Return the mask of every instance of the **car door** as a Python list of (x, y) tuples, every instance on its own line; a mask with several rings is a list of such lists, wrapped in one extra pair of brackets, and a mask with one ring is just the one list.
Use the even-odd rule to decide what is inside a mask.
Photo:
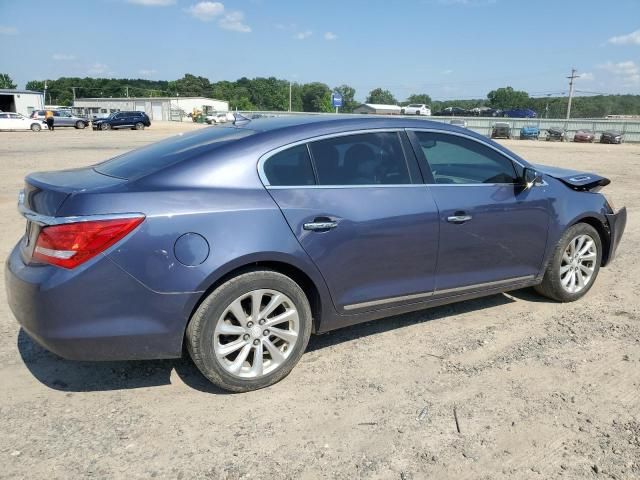
[(0, 112), (0, 130), (8, 130), (12, 127), (10, 127), (11, 124), (8, 113)]
[(438, 213), (433, 198), (424, 186), (410, 145), (401, 131), (374, 131), (335, 136), (287, 147), (261, 160), (261, 177), (302, 246), (321, 272), (326, 281), (338, 311), (345, 314), (391, 306), (398, 303), (417, 302), (433, 294), (438, 238)]
[(445, 294), (506, 283), (525, 282), (540, 273), (547, 239), (550, 205), (544, 186), (525, 188), (520, 180), (523, 167), (485, 142), (473, 137), (460, 134), (429, 131), (413, 131), (410, 136), (439, 212), (440, 234), (435, 294)]
[(120, 112), (115, 115), (113, 120), (112, 123), (112, 128), (118, 128), (122, 127), (126, 124), (127, 118), (127, 114), (123, 112)]

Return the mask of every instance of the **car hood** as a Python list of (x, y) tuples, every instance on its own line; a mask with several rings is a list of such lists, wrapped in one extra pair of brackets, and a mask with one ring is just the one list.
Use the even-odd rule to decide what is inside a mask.
[(539, 132), (539, 128), (534, 126), (526, 126), (521, 128), (521, 131), (528, 132)]
[(533, 164), (534, 168), (538, 171), (561, 181), (572, 189), (582, 191), (597, 191), (610, 183), (610, 179), (592, 173), (573, 170), (537, 164)]

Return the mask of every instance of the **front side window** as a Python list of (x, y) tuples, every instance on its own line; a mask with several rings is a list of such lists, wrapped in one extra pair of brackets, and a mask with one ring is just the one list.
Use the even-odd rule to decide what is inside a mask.
[(373, 185), (410, 184), (411, 180), (403, 150), (397, 132), (377, 132), (337, 137), (309, 143), (318, 178), (318, 185)]
[(309, 156), (307, 146), (303, 144), (280, 152), (274, 155), (267, 160), (264, 165), (264, 173), (270, 185), (275, 186), (302, 186), (315, 184), (315, 179), (310, 157)]
[(426, 168), (431, 170), (435, 184), (476, 184), (489, 183), (509, 184), (517, 182), (517, 176), (512, 162), (498, 152), (474, 140), (450, 134), (427, 132), (415, 132), (417, 138), (427, 163)]

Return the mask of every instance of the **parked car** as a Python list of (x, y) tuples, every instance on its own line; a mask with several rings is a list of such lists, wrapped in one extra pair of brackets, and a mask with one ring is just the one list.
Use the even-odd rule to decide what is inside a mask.
[(534, 110), (526, 108), (527, 109), (514, 109), (506, 110), (502, 113), (504, 117), (517, 118), (536, 118), (537, 114)]
[(607, 131), (602, 133), (600, 139), (600, 143), (619, 144), (623, 143), (624, 139), (623, 135), (619, 132), (615, 131)]
[(206, 378), (231, 392), (263, 388), (284, 378), (302, 356), (311, 334), (429, 307), (532, 286), (543, 295), (560, 302), (576, 301), (590, 290), (601, 268), (612, 261), (626, 225), (626, 209), (615, 210), (599, 189), (611, 182), (599, 175), (530, 164), (515, 153), (471, 131), (463, 132), (445, 123), (397, 117), (341, 118), (310, 116), (236, 121), (236, 125), (192, 131), (87, 168), (28, 174), (18, 208), (27, 221), (26, 232), (5, 261), (7, 301), (27, 335), (62, 357), (84, 360), (114, 360), (180, 357), (184, 346)]
[(491, 132), (491, 139), (498, 138), (504, 138), (508, 139), (512, 138), (511, 127), (509, 123), (505, 122), (496, 122), (493, 126)]
[(462, 119), (453, 119), (449, 121), (450, 126), (451, 125), (454, 125), (459, 127), (466, 128), (467, 126), (467, 121)]
[(548, 128), (547, 131), (546, 141), (558, 141), (562, 142), (566, 141), (566, 132), (564, 129), (554, 127)]
[(520, 139), (522, 140), (527, 139), (531, 139), (538, 140), (540, 135), (540, 130), (538, 126), (534, 125), (526, 125), (521, 128), (520, 133)]
[(205, 116), (206, 123), (211, 124), (215, 124), (226, 123), (234, 120), (233, 114), (229, 112), (225, 113), (217, 113)]
[(591, 131), (587, 130), (578, 130), (574, 135), (573, 140), (574, 142), (587, 143), (593, 143), (595, 139), (595, 133)]
[(94, 130), (105, 130), (126, 128), (131, 129), (141, 130), (151, 125), (150, 119), (145, 112), (133, 111), (123, 111), (119, 112), (114, 112), (105, 118), (96, 120), (92, 122)]
[(20, 114), (11, 112), (0, 112), (0, 130), (18, 131), (23, 130), (31, 130), (35, 132), (39, 131), (43, 129), (48, 129), (46, 123), (40, 120), (27, 118)]
[[(77, 129), (83, 129), (89, 124), (89, 120), (72, 115), (68, 110), (52, 110), (54, 118), (54, 128), (63, 127), (73, 127)], [(43, 121), (45, 120), (46, 110), (34, 110), (29, 118)]]
[(425, 104), (409, 104), (401, 109), (401, 114), (408, 115), (418, 115), (431, 116), (431, 110), (429, 106)]
[(433, 115), (442, 116), (470, 116), (470, 112), (468, 110), (458, 107), (448, 107), (438, 112), (437, 112)]
[(470, 114), (474, 116), (489, 117), (498, 117), (502, 116), (502, 110), (498, 109), (494, 109), (489, 107), (477, 107), (470, 110)]

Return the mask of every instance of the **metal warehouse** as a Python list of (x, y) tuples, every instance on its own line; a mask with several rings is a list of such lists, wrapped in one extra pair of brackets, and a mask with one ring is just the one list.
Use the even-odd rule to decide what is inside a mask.
[(396, 105), (374, 104), (366, 103), (359, 106), (353, 110), (353, 113), (362, 114), (401, 114), (401, 107)]
[(0, 111), (9, 112), (14, 112), (19, 113), (25, 116), (29, 116), (33, 111), (44, 108), (44, 95), (40, 92), (26, 90), (4, 89), (0, 89)]
[(142, 111), (147, 113), (151, 120), (157, 121), (178, 120), (195, 110), (207, 114), (215, 112), (227, 112), (229, 108), (228, 102), (204, 97), (128, 97), (126, 98), (81, 98), (74, 100), (74, 111), (89, 116), (105, 116), (116, 111)]

